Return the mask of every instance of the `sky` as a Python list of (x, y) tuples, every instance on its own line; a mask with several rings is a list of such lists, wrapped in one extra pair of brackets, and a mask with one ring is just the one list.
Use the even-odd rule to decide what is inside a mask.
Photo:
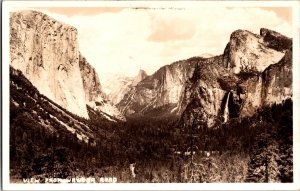
[(207, 7), (187, 8), (129, 8), (107, 7), (72, 7), (59, 7), (39, 8), (35, 7), (35, 9), (47, 14), (57, 20), (73, 26), (78, 29), (78, 33), (79, 49), (91, 65), (95, 67), (98, 74), (99, 74), (100, 80), (106, 77), (108, 73), (113, 74), (124, 74), (127, 76), (134, 76), (138, 74), (139, 69), (144, 69), (148, 74), (152, 74), (161, 67), (176, 61), (208, 53), (214, 55), (218, 55), (222, 54), (232, 32), (238, 29), (243, 29), (258, 33), (261, 27), (272, 29), (290, 37), (292, 37), (291, 8), (277, 7), (267, 7), (261, 8), (253, 7), (249, 8), (223, 7), (217, 7), (211, 8)]

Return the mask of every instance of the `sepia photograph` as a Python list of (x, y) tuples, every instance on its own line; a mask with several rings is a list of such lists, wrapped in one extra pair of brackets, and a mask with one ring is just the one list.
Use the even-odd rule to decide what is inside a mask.
[[(3, 116), (2, 133), (3, 179), (7, 189), (45, 189), (47, 185), (54, 189), (113, 189), (150, 189), (152, 185), (157, 185), (156, 189), (176, 189), (177, 183), (183, 183), (177, 188), (204, 189), (226, 189), (216, 183), (244, 183), (244, 188), (248, 185), (262, 185), (272, 189), (289, 188), (299, 188), (299, 167), (296, 163), (299, 158), (299, 125), (295, 106), (299, 101), (299, 25), (299, 1), (283, 2), (278, 1), (244, 2), (234, 1), (221, 3), (210, 1), (163, 1), (159, 2), (131, 1), (31, 1), (25, 2), (3, 1), (3, 63)], [(288, 183), (276, 186), (271, 183)]]

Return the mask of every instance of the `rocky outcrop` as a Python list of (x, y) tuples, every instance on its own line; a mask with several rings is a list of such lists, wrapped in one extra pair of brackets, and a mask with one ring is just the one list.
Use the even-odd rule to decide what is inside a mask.
[(44, 14), (34, 11), (24, 11), (20, 12), (11, 13), (10, 18), (10, 54), (11, 64), (15, 69), (19, 69), (33, 84), (40, 92), (68, 110), (82, 117), (88, 118), (88, 115), (85, 102), (85, 93), (83, 87), (79, 66), (79, 55), (77, 37), (77, 31), (74, 27), (58, 22)]
[(227, 45), (224, 52), (225, 59), (224, 60), (224, 66), (231, 70), (236, 74), (240, 72), (252, 70), (261, 72), (265, 70), (269, 65), (277, 63), (283, 56), (284, 54), (283, 52), (273, 49), (271, 43), (265, 43), (264, 39), (270, 35), (262, 36), (257, 35), (245, 30), (237, 30), (231, 34), (230, 41)]
[(96, 100), (99, 96), (103, 97), (105, 96), (102, 89), (100, 81), (98, 75), (95, 70), (87, 61), (85, 57), (80, 54), (79, 55), (79, 65), (83, 83), (83, 85), (85, 93), (85, 99), (87, 103), (91, 101), (92, 101)]
[(228, 73), (227, 69), (223, 65), (223, 56), (218, 56), (208, 59), (204, 59), (197, 63), (192, 78), (188, 79), (185, 85), (184, 91), (180, 101), (179, 110), (178, 114), (182, 114), (182, 121), (187, 122), (185, 123), (193, 122), (195, 118), (200, 124), (200, 121), (204, 122), (210, 125), (214, 124), (214, 120), (219, 116), (217, 115), (221, 112), (220, 108), (222, 108), (224, 104), (224, 98), (227, 97), (226, 95), (230, 88), (223, 84), (220, 79), (227, 79), (227, 81), (235, 80)]
[(198, 61), (203, 58), (192, 58), (188, 60), (179, 61), (170, 65), (167, 65), (161, 68), (156, 72), (153, 75), (149, 76), (140, 82), (135, 86), (133, 86), (130, 90), (124, 97), (116, 106), (126, 115), (141, 114), (152, 114), (156, 115), (174, 113), (178, 110), (178, 104), (181, 96), (184, 89), (184, 85), (187, 79), (191, 77), (193, 73), (194, 67)]
[(280, 103), (287, 99), (292, 97), (292, 40), (274, 31), (266, 29), (261, 29), (261, 35), (253, 34), (247, 31), (238, 30), (233, 33), (223, 55), (206, 60), (207, 64), (198, 63), (193, 76), (194, 77), (187, 81), (181, 106), (182, 112), (181, 125), (188, 127), (193, 123), (211, 126), (225, 122), (229, 119), (238, 117), (251, 116), (261, 107), (275, 103)]
[(100, 81), (98, 75), (95, 70), (80, 53), (79, 58), (79, 62), (80, 70), (82, 78), (83, 86), (85, 93), (85, 98), (87, 105), (88, 105), (95, 110), (101, 112), (106, 119), (113, 121), (120, 120), (125, 121), (126, 119), (125, 118), (120, 112), (107, 98), (102, 89)]
[(260, 33), (261, 37), (263, 37), (264, 44), (268, 47), (274, 49), (278, 51), (282, 51), (289, 50), (292, 45), (292, 39), (282, 35), (279, 33), (275, 31), (270, 30), (265, 28), (261, 28)]
[[(241, 100), (243, 100), (243, 104), (240, 110), (240, 116), (249, 116), (253, 115), (256, 110), (261, 107), (265, 105), (270, 105), (274, 103), (278, 104), (287, 99), (292, 97), (292, 53), (291, 49), (286, 51), (285, 55), (277, 64), (271, 65), (262, 72), (252, 76), (243, 82), (240, 83), (239, 86), (243, 93)], [(241, 93), (237, 91), (237, 96), (241, 98)]]

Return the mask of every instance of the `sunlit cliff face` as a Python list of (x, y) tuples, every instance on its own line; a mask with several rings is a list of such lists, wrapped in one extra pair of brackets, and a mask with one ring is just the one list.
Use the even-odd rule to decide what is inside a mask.
[[(19, 12), (11, 13), (10, 18), (10, 48), (11, 66), (22, 71), (22, 72), (33, 84), (43, 94), (72, 113), (85, 118), (89, 118), (86, 105), (87, 104), (98, 110), (116, 118), (124, 120), (123, 116), (106, 98), (103, 92), (97, 72), (86, 60), (79, 51), (78, 38), (78, 32), (74, 27), (61, 23), (42, 13), (34, 11), (23, 11)], [(96, 106), (95, 101), (104, 103)]]
[(41, 13), (33, 11), (24, 11), (20, 12), (12, 13), (10, 19), (10, 47), (11, 65), (16, 69), (21, 70), (26, 77), (37, 87), (40, 92), (70, 111), (82, 117), (88, 118), (85, 102), (85, 96), (79, 66), (79, 53), (77, 37), (77, 30), (73, 27), (61, 23)]

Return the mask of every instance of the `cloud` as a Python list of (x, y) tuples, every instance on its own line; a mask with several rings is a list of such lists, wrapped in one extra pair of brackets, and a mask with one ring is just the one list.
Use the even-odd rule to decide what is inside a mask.
[(147, 40), (156, 42), (175, 41), (183, 40), (187, 40), (192, 38), (196, 32), (196, 25), (188, 19), (182, 18), (178, 15), (174, 15), (174, 12), (170, 13), (171, 17), (165, 17), (166, 13), (162, 13), (165, 12), (171, 12), (168, 10), (166, 11), (156, 11), (159, 12), (155, 14), (152, 10), (151, 13), (151, 22), (152, 24), (151, 29), (151, 33)]
[(261, 9), (276, 13), (277, 16), (283, 19), (289, 23), (291, 24), (292, 20), (292, 8), (290, 7), (264, 7)]

